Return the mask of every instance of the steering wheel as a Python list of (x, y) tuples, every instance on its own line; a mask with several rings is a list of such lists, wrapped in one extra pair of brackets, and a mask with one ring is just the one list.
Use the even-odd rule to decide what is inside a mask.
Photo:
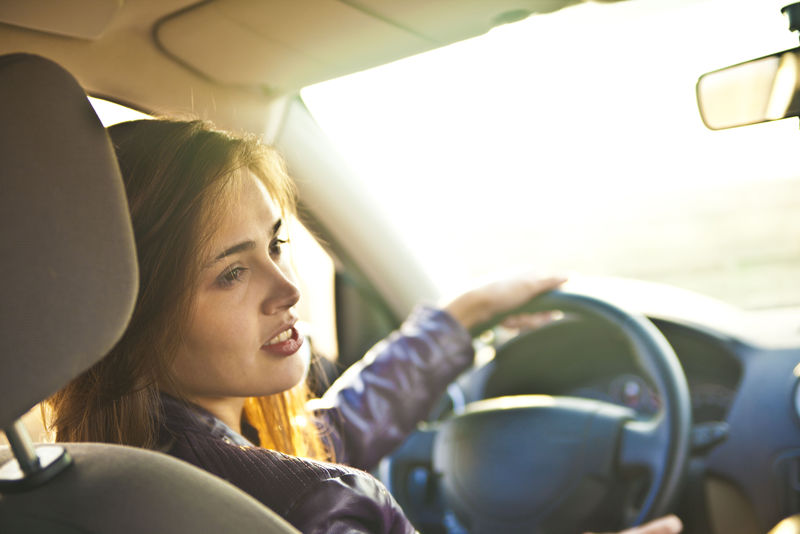
[[(482, 400), (467, 405), (465, 409), (439, 423), (413, 446), (403, 446), (396, 456), (419, 460), (432, 452), (432, 466), (441, 496), (458, 521), (470, 533), (524, 532), (529, 533), (580, 532), (590, 529), (618, 528), (622, 525), (597, 525), (598, 509), (607, 504), (606, 497), (620, 488), (634, 474), (645, 483), (632, 516), (622, 521), (630, 527), (665, 513), (675, 496), (687, 464), (691, 421), (690, 399), (686, 379), (676, 355), (659, 330), (643, 316), (626, 311), (609, 302), (579, 293), (557, 290), (538, 297), (510, 314), (553, 310), (594, 319), (622, 334), (630, 344), (637, 363), (651, 380), (662, 402), (659, 411), (649, 419), (640, 419), (631, 409), (596, 400), (538, 395), (520, 395)], [(409, 494), (408, 483), (395, 478), (389, 481), (393, 491)], [(475, 335), (501, 322), (503, 315), (473, 329)], [(400, 504), (413, 507), (404, 497)]]

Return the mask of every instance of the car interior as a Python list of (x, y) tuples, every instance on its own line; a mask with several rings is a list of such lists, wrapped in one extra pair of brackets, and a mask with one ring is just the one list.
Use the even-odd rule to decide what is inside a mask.
[[(452, 252), (459, 241), (483, 241), (485, 236), (461, 229), (493, 219), (508, 222), (512, 250), (531, 248), (537, 233), (527, 234), (502, 212), (520, 211), (534, 231), (561, 209), (568, 221), (555, 224), (598, 241), (582, 253), (542, 238), (544, 250), (563, 253), (551, 266), (580, 266), (565, 288), (535, 300), (516, 311), (560, 310), (557, 321), (519, 335), (500, 326), (501, 317), (472, 330), (477, 363), (450, 385), (434, 411), (373, 474), (385, 484), (420, 533), (615, 531), (669, 513), (678, 514), (687, 533), (766, 533), (778, 524), (797, 532), (800, 506), (800, 172), (771, 164), (800, 143), (800, 51), (797, 47), (798, 5), (740, 0), (543, 0), (411, 1), (345, 0), (9, 0), (0, 2), (0, 263), (3, 281), (0, 302), (0, 424), (8, 444), (0, 446), (0, 532), (295, 532), (289, 524), (236, 487), (161, 453), (105, 444), (55, 444), (42, 425), (41, 402), (105, 355), (123, 333), (136, 297), (138, 279), (132, 233), (119, 171), (104, 127), (116, 121), (103, 105), (118, 104), (130, 115), (200, 117), (232, 131), (257, 133), (280, 150), (298, 187), (301, 211), (292, 236), (305, 295), (302, 304), (320, 371), (309, 377), (318, 392), (388, 333), (420, 302), (437, 302), (470, 272), (466, 263), (513, 263), (475, 246), (465, 261)], [(406, 78), (405, 64), (488, 38), (582, 21), (581, 29), (601, 25), (599, 15), (648, 12), (664, 23), (708, 10), (736, 42), (734, 15), (755, 26), (751, 8), (779, 21), (766, 32), (778, 35), (783, 48), (734, 48), (693, 65), (693, 82), (681, 85), (681, 100), (709, 143), (737, 139), (745, 149), (719, 148), (681, 184), (716, 176), (707, 189), (671, 196), (656, 161), (638, 179), (672, 202), (657, 210), (610, 185), (587, 202), (567, 194), (572, 185), (540, 181), (560, 198), (487, 211), (498, 193), (483, 185), (469, 198), (464, 168), (451, 158), (434, 170), (461, 178), (424, 186), (438, 211), (394, 185), (377, 201), (378, 172), (348, 156), (379, 149), (330, 126), (334, 112), (382, 145), (396, 144), (403, 158), (377, 158), (407, 174), (410, 147), (373, 131), (344, 98), (324, 107), (324, 90), (364, 100), (348, 83), (380, 68), (395, 68)], [(567, 71), (587, 68), (562, 60), (553, 79), (536, 79), (542, 94), (525, 92), (525, 98), (555, 108), (559, 97), (587, 123), (593, 121), (567, 86)], [(429, 245), (395, 216), (399, 209), (431, 222), (421, 228), (457, 266), (430, 266), (414, 248)], [(723, 270), (704, 273), (691, 261), (718, 242), (725, 254), (744, 247), (719, 228), (726, 226), (762, 248), (735, 258), (712, 260)], [(645, 116), (662, 102), (640, 103), (615, 77), (615, 62), (635, 53), (630, 42), (599, 71)], [(399, 88), (418, 109), (443, 81), (430, 74)], [(598, 219), (599, 205), (612, 196), (639, 207), (630, 218)], [(628, 246), (599, 236), (634, 227), (647, 230), (645, 245)], [(497, 188), (501, 197), (544, 195), (524, 188), (526, 177)], [(498, 130), (470, 133), (483, 145), (520, 135)], [(524, 61), (562, 56), (555, 47), (523, 50)], [(725, 154), (748, 178), (727, 178), (716, 154)], [(790, 124), (786, 145), (753, 139)], [(501, 106), (504, 94), (488, 97), (488, 116), (516, 114)], [(612, 157), (591, 167), (604, 179), (620, 172)], [(603, 267), (615, 253), (625, 266), (650, 259), (645, 268)], [(652, 267), (670, 256), (684, 262), (672, 270)], [(522, 154), (529, 160), (548, 158), (525, 144)], [(491, 79), (475, 54), (471, 71)], [(696, 211), (715, 232), (692, 226)], [(405, 110), (403, 98), (391, 93), (389, 106)], [(580, 91), (599, 84), (592, 69)], [(753, 166), (740, 153), (764, 152)], [(415, 125), (422, 140), (434, 121)], [(672, 138), (657, 147), (673, 155)], [(449, 117), (459, 130), (471, 121)], [(667, 225), (681, 230), (677, 237), (666, 236)], [(521, 72), (528, 63), (508, 59)], [(629, 60), (627, 71), (646, 63)], [(711, 284), (683, 283), (705, 277)], [(419, 87), (424, 100), (410, 100)], [(303, 246), (313, 260), (300, 259)], [(678, 37), (666, 49), (682, 47)]]

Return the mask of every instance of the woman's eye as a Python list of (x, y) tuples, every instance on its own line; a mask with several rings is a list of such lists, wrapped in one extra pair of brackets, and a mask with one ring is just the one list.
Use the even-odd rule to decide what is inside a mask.
[(229, 287), (238, 282), (242, 281), (243, 276), (247, 269), (243, 267), (238, 266), (236, 267), (232, 267), (227, 269), (218, 277), (217, 282), (220, 286), (225, 287)]
[(274, 257), (279, 257), (282, 252), (282, 247), (289, 242), (288, 238), (286, 239), (276, 239), (271, 242), (270, 247), (270, 254)]

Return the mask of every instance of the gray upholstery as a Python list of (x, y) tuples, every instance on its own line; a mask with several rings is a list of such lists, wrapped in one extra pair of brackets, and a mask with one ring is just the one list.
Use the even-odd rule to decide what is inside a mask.
[[(105, 355), (122, 334), (131, 313), (138, 287), (133, 237), (122, 182), (109, 139), (76, 81), (56, 64), (36, 56), (17, 54), (0, 57), (0, 427), (8, 427), (15, 419)], [(228, 483), (182, 461), (160, 453), (121, 446), (82, 443), (64, 445), (74, 459), (72, 465), (35, 489), (0, 494), (0, 533), (157, 533), (170, 534), (201, 532), (248, 533), (294, 533), (298, 532), (253, 498)], [(0, 446), (0, 474), (13, 463), (9, 448)]]
[[(214, 476), (172, 457), (151, 451), (119, 446), (95, 444), (68, 444), (67, 448), (76, 463), (44, 486), (31, 491), (0, 496), (0, 530), (3, 534), (22, 533), (112, 533), (117, 534), (272, 533), (297, 532), (263, 505), (242, 491)], [(0, 464), (11, 457), (8, 450), (0, 447)]]
[(83, 90), (69, 74), (54, 63), (36, 56), (16, 54), (0, 58), (0, 393), (0, 427), (4, 427), (104, 356), (124, 331), (135, 300), (138, 279), (132, 232), (124, 191), (111, 145)]

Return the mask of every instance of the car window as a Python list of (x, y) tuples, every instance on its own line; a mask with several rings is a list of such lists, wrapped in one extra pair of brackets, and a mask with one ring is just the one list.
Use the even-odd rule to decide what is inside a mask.
[(138, 110), (105, 99), (94, 97), (89, 97), (90, 102), (101, 121), (104, 126), (107, 127), (120, 122), (149, 118), (151, 116)]
[(469, 279), (507, 267), (637, 278), (676, 285), (749, 308), (800, 305), (800, 169), (797, 164), (800, 133), (796, 119), (714, 133), (704, 128), (695, 103), (695, 84), (701, 73), (798, 44), (780, 13), (781, 2), (729, 0), (694, 2), (654, 0), (608, 4), (585, 4), (500, 27), (486, 35), (374, 69), (306, 88), (301, 96), (313, 115), (363, 181), (363, 187), (402, 234), (445, 294)]
[(300, 286), (301, 298), (298, 304), (298, 315), (308, 326), (310, 330), (307, 334), (311, 337), (315, 353), (336, 361), (338, 357), (334, 298), (334, 264), (330, 256), (308, 229), (296, 219), (292, 219), (289, 230), (292, 256)]

